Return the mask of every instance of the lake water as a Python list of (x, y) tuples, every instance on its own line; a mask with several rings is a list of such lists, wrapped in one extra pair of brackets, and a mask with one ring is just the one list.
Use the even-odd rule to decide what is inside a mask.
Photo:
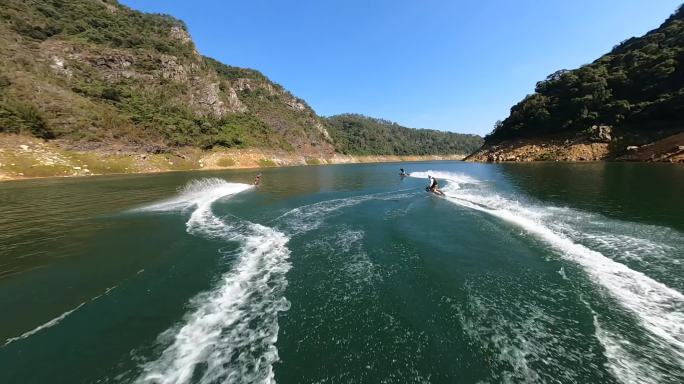
[[(572, 164), (473, 164), (458, 162), (438, 162), (281, 168), (263, 170), (263, 184), (257, 188), (249, 186), (255, 171), (197, 172), (0, 182), (0, 383), (503, 383), (682, 383), (684, 379), (684, 169), (681, 165), (606, 163)], [(442, 198), (424, 192), (428, 172), (436, 176), (447, 196)], [(412, 173), (412, 177), (399, 178), (400, 165)]]

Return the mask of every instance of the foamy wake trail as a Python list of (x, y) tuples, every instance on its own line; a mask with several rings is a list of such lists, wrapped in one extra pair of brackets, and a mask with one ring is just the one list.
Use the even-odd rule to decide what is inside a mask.
[[(228, 183), (220, 179), (204, 179), (188, 184), (177, 197), (137, 209), (143, 211), (193, 210), (186, 224), (188, 233), (202, 237), (239, 242), (240, 248), (237, 263), (231, 271), (223, 275), (215, 288), (194, 298), (191, 303), (192, 311), (186, 315), (182, 323), (162, 333), (158, 339), (165, 348), (159, 358), (145, 364), (136, 383), (274, 383), (272, 364), (278, 360), (276, 344), (278, 332), (278, 313), (289, 309), (289, 302), (282, 296), (287, 285), (286, 273), (291, 267), (287, 245), (289, 237), (275, 229), (244, 221), (228, 223), (213, 214), (211, 207), (216, 200), (248, 189), (248, 185)], [(317, 228), (330, 213), (372, 199), (397, 198), (395, 193), (360, 196), (321, 202), (290, 210), (275, 220), (280, 229), (294, 235)]]
[(609, 219), (583, 212), (566, 209), (557, 209), (553, 216), (561, 219), (549, 223), (554, 230), (599, 252), (615, 261), (635, 267), (661, 282), (681, 292), (684, 287), (684, 275), (672, 271), (681, 270), (684, 259), (684, 233), (671, 228), (654, 225), (648, 225)]
[(354, 206), (372, 200), (390, 200), (403, 198), (414, 194), (409, 189), (396, 191), (386, 192), (335, 199), (323, 201), (293, 209), (285, 213), (274, 220), (277, 224), (277, 226), (287, 233), (294, 235), (310, 231), (319, 227), (327, 217), (344, 208)]
[[(421, 178), (426, 180), (426, 186), (427, 184), (428, 176), (432, 176), (439, 180), (448, 180), (451, 189), (456, 189), (460, 188), (464, 184), (475, 184), (479, 183), (479, 181), (467, 175), (459, 173), (446, 172), (442, 171), (428, 171), (426, 172), (411, 172), (409, 177), (417, 178)], [(444, 187), (443, 183), (441, 183), (441, 187)]]
[(187, 185), (180, 189), (178, 195), (172, 198), (138, 208), (134, 211), (143, 212), (158, 212), (180, 210), (185, 210), (190, 208), (194, 208), (193, 214), (196, 213), (201, 214), (207, 212), (213, 202), (220, 199), (247, 190), (253, 186), (241, 183), (231, 183), (219, 178), (205, 178), (190, 181)]
[[(655, 280), (641, 272), (633, 270), (625, 265), (605, 256), (601, 253), (578, 243), (554, 228), (553, 221), (556, 217), (553, 213), (554, 209), (534, 206), (509, 199), (482, 188), (462, 188), (466, 184), (478, 184), (476, 180), (464, 175), (445, 172), (415, 172), (410, 176), (422, 177), (428, 174), (447, 181), (447, 185), (442, 188), (448, 201), (458, 205), (486, 213), (521, 227), (556, 250), (561, 256), (582, 266), (596, 284), (600, 285), (615, 299), (635, 316), (669, 356), (668, 360), (673, 365), (684, 369), (684, 295), (662, 283)], [(604, 345), (607, 354), (619, 351), (617, 347)], [(618, 361), (620, 356), (607, 356), (609, 360)], [(616, 373), (626, 372), (626, 369), (612, 370)], [(623, 377), (625, 382), (629, 382), (631, 377)], [(634, 361), (634, 366), (640, 366)], [(606, 333), (600, 328), (599, 332)]]
[(149, 210), (185, 209), (191, 206), (195, 206), (186, 225), (189, 233), (197, 236), (235, 241), (241, 246), (235, 268), (222, 276), (214, 289), (196, 296), (191, 302), (192, 309), (185, 317), (182, 323), (162, 333), (159, 338), (160, 343), (166, 346), (159, 358), (144, 365), (143, 370), (136, 383), (185, 383), (189, 382), (210, 383), (264, 383), (273, 382), (272, 364), (279, 359), (275, 345), (278, 333), (277, 313), (289, 309), (289, 302), (282, 296), (287, 283), (285, 275), (290, 267), (287, 243), (289, 239), (282, 233), (264, 226), (247, 222), (229, 224), (214, 215), (211, 210), (212, 203), (219, 199), (247, 189), (248, 185), (228, 183), (219, 179), (206, 179), (190, 183), (177, 198), (143, 208)]
[[(79, 305), (67, 311), (43, 324), (16, 337), (8, 338), (3, 345), (0, 346), (1, 347), (7, 346), (11, 343), (27, 338), (36, 334), (44, 330), (55, 326), (59, 324), (66, 318), (70, 315), (75, 312), (86, 304), (87, 302), (81, 302)], [(88, 300), (88, 302), (93, 302), (98, 299), (109, 294), (116, 286), (106, 288), (104, 292)]]
[(606, 357), (608, 362), (607, 366), (615, 377), (624, 383), (657, 384), (669, 382), (664, 376), (661, 370), (660, 372), (651, 366), (652, 362), (633, 355), (631, 351), (630, 341), (626, 340), (602, 325), (597, 314), (585, 299), (582, 300), (592, 314), (594, 328), (596, 337), (604, 348)]
[(43, 330), (54, 326), (58, 324), (69, 315), (85, 305), (84, 301), (74, 308), (65, 312), (59, 316), (31, 330), (24, 333), (19, 336), (7, 339), (3, 346), (6, 346), (13, 342), (20, 340), (25, 339)]

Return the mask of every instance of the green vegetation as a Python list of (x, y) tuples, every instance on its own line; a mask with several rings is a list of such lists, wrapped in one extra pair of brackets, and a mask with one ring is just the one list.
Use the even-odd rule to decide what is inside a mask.
[(278, 165), (272, 160), (270, 159), (260, 159), (259, 162), (260, 167), (274, 167)]
[(621, 43), (610, 52), (592, 63), (573, 70), (563, 70), (555, 72), (537, 84), (535, 92), (511, 108), (510, 116), (495, 125), (494, 131), (484, 139), (488, 143), (495, 143), (509, 138), (539, 136), (553, 134), (576, 134), (584, 132), (593, 125), (610, 125), (626, 134), (636, 132), (646, 135), (657, 135), (663, 132), (682, 131), (684, 118), (684, 7), (680, 7), (663, 25), (639, 38), (631, 38)]
[(13, 31), (27, 38), (42, 41), (55, 36), (66, 39), (77, 40), (104, 45), (115, 48), (135, 48), (152, 49), (163, 53), (189, 56), (193, 49), (179, 40), (172, 40), (167, 37), (174, 27), (186, 32), (186, 27), (183, 22), (167, 15), (142, 13), (132, 10), (113, 1), (82, 0), (72, 1), (57, 0), (25, 1), (6, 0), (0, 10), (0, 19), (9, 25)]
[(345, 154), (358, 155), (433, 155), (466, 154), (471, 153), (482, 145), (482, 137), (475, 135), (462, 134), (425, 129), (417, 129), (407, 128), (386, 120), (368, 117), (356, 114), (344, 114), (327, 118), (327, 126), (337, 151)]
[(219, 159), (216, 164), (221, 167), (230, 167), (235, 165), (236, 163), (234, 159), (229, 157), (223, 157)]
[[(414, 130), (381, 120), (355, 115), (346, 115), (322, 119), (303, 101), (255, 70), (229, 66), (198, 54), (183, 22), (166, 15), (140, 13), (111, 0), (5, 0), (0, 8), (0, 132), (29, 134), (44, 139), (58, 138), (76, 148), (86, 150), (116, 143), (132, 149), (155, 153), (169, 153), (176, 147), (188, 146), (206, 149), (216, 147), (277, 149), (302, 153), (312, 163), (337, 151), (350, 154), (415, 155), (469, 153), (481, 144), (480, 137), (428, 130)], [(189, 166), (184, 160), (172, 160), (174, 169)], [(270, 161), (264, 160), (263, 166), (273, 166)], [(331, 138), (323, 128), (329, 129)]]
[(30, 134), (40, 138), (49, 139), (54, 138), (54, 133), (48, 127), (39, 109), (31, 103), (20, 103), (11, 99), (0, 99), (0, 132), (3, 131), (10, 133), (21, 133)]
[(204, 64), (206, 67), (215, 70), (224, 80), (232, 80), (245, 79), (245, 78), (263, 81), (269, 81), (267, 77), (260, 72), (252, 69), (230, 66), (220, 62), (212, 58), (205, 57)]
[(94, 153), (84, 152), (75, 152), (65, 151), (60, 155), (71, 164), (74, 165), (89, 169), (93, 173), (99, 174), (116, 173), (129, 173), (135, 170), (135, 160), (129, 156), (121, 155), (109, 155), (104, 157)]
[(318, 127), (320, 120), (308, 106), (302, 109), (292, 107), (295, 97), (257, 71), (229, 66), (198, 54), (182, 22), (166, 15), (147, 14), (132, 10), (112, 0), (46, 0), (40, 1), (6, 0), (0, 8), (0, 132), (23, 133), (46, 139), (58, 138), (73, 142), (124, 142), (128, 146), (168, 151), (167, 147), (190, 146), (204, 148), (221, 147), (242, 148), (253, 147), (293, 151), (295, 147), (313, 147), (332, 150)]

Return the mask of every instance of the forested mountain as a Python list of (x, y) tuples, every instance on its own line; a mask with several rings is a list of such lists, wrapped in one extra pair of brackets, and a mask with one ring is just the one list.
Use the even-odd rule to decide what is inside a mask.
[(330, 117), (326, 119), (328, 129), (336, 150), (344, 154), (361, 155), (376, 155), (380, 154), (403, 155), (462, 154), (470, 153), (482, 145), (482, 138), (476, 135), (462, 134), (426, 129), (414, 129), (401, 126), (396, 123), (381, 119), (373, 118), (357, 114), (343, 114)]
[[(46, 139), (57, 139), (79, 149), (106, 148), (114, 143), (134, 150), (163, 151), (182, 146), (199, 147), (255, 148), (281, 150), (319, 157), (330, 157), (336, 150), (350, 154), (448, 154), (469, 152), (478, 146), (480, 137), (425, 130), (412, 130), (387, 122), (349, 114), (323, 120), (305, 103), (255, 70), (228, 66), (198, 53), (183, 22), (166, 15), (141, 13), (111, 0), (3, 0), (0, 9), (0, 132), (29, 134)], [(330, 136), (327, 126), (335, 133)]]
[(546, 135), (588, 133), (592, 126), (610, 126), (616, 131), (614, 137), (634, 135), (654, 138), (684, 130), (684, 8), (680, 8), (658, 28), (641, 37), (629, 39), (615, 46), (613, 50), (592, 63), (573, 70), (559, 70), (536, 84), (536, 91), (511, 108), (510, 116), (497, 124), (493, 132), (484, 138), (487, 144), (495, 144), (504, 140), (528, 137), (540, 137)]
[(206, 148), (217, 146), (241, 148), (257, 147), (332, 154), (333, 149), (321, 120), (307, 104), (254, 70), (228, 66), (198, 53), (183, 22), (166, 15), (147, 14), (130, 9), (112, 0), (3, 0), (0, 9), (0, 132), (28, 133), (47, 139), (57, 138), (74, 143), (89, 143), (90, 147), (117, 141), (136, 147), (192, 146)]

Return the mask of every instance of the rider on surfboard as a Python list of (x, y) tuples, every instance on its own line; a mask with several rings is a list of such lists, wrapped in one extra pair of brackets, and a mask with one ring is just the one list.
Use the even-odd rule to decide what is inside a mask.
[(430, 175), (428, 175), (428, 176), (430, 183), (426, 188), (426, 192), (427, 191), (434, 193), (438, 195), (444, 196), (444, 194), (438, 187), (438, 180)]

